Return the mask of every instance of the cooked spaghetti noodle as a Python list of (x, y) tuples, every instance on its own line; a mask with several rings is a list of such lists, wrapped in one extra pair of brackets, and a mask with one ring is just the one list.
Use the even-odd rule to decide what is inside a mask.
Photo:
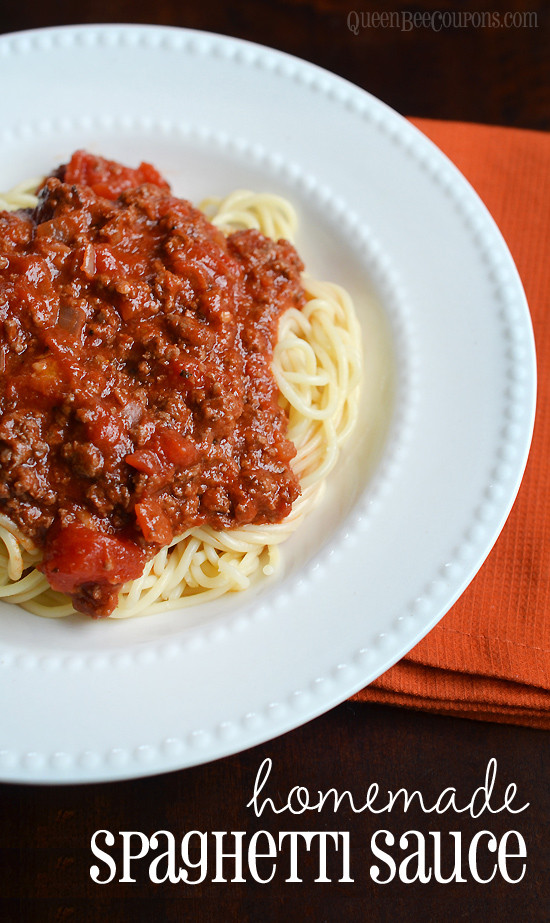
[[(327, 476), (336, 463), (340, 447), (356, 422), (361, 368), (360, 332), (350, 297), (342, 287), (303, 276), (307, 301), (303, 309), (289, 308), (281, 318), (272, 366), (288, 418), (288, 436), (298, 451), (291, 464), (300, 482), (301, 494), (288, 517), (278, 524), (248, 525), (219, 532), (208, 526), (192, 528), (175, 539), (146, 564), (142, 576), (126, 584), (120, 592), (118, 604), (110, 618), (122, 618), (174, 609), (213, 599), (231, 591), (244, 590), (262, 574), (273, 575), (279, 563), (279, 545), (291, 535), (319, 499)], [(42, 554), (5, 516), (0, 516), (0, 597), (39, 615), (56, 618), (75, 612), (69, 598), (51, 588), (45, 576), (35, 568)], [(281, 197), (238, 191), (223, 199), (207, 199), (201, 206), (211, 222), (227, 233), (243, 228), (255, 228), (275, 240), (282, 237), (292, 242), (297, 220), (292, 206)], [(35, 206), (36, 181), (21, 184), (0, 198), (0, 209), (11, 210)]]

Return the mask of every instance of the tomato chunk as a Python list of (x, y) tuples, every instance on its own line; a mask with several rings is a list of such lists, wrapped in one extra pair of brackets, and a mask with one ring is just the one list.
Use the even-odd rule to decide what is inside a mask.
[(142, 574), (146, 555), (136, 544), (123, 538), (105, 534), (79, 523), (75, 522), (63, 527), (55, 523), (47, 534), (43, 561), (38, 567), (45, 575), (53, 589), (65, 593), (74, 594), (80, 586), (92, 583), (102, 585), (119, 586), (130, 580), (135, 579)]
[(135, 513), (137, 522), (143, 534), (146, 541), (156, 543), (160, 545), (165, 545), (169, 544), (173, 537), (173, 531), (168, 518), (163, 511), (158, 501), (146, 497), (139, 502), (135, 507)]
[(132, 467), (150, 476), (155, 476), (167, 480), (171, 479), (174, 473), (174, 466), (180, 466), (185, 467), (193, 464), (198, 460), (200, 453), (196, 444), (176, 431), (167, 429), (154, 434), (145, 446), (127, 455), (124, 460)]
[(200, 454), (199, 450), (196, 444), (176, 431), (169, 429), (164, 429), (158, 435), (158, 441), (163, 452), (167, 459), (175, 465), (188, 466), (197, 462), (199, 458)]
[(166, 459), (157, 452), (154, 447), (149, 448), (145, 447), (127, 455), (124, 460), (133, 468), (150, 476), (161, 476), (165, 475), (168, 480), (173, 472), (173, 468), (167, 470)]
[(135, 188), (145, 183), (149, 183), (165, 189), (170, 188), (159, 172), (149, 163), (143, 162), (136, 168), (131, 168), (99, 156), (94, 155), (82, 150), (78, 150), (72, 155), (71, 159), (64, 169), (64, 182), (71, 184), (82, 184), (90, 187), (98, 195), (108, 199), (114, 200), (124, 191)]

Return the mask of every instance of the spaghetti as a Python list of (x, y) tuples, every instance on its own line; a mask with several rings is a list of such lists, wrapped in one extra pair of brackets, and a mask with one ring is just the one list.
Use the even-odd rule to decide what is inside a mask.
[[(180, 608), (219, 597), (229, 592), (244, 590), (262, 575), (272, 575), (279, 565), (279, 546), (298, 528), (304, 517), (320, 499), (327, 475), (335, 466), (341, 446), (356, 422), (361, 369), (360, 335), (351, 299), (345, 290), (334, 284), (317, 281), (304, 274), (302, 280), (307, 302), (301, 309), (289, 308), (281, 317), (271, 366), (281, 395), (280, 401), (288, 417), (288, 437), (298, 451), (291, 465), (300, 482), (301, 493), (283, 522), (216, 530), (209, 525), (192, 528), (175, 538), (146, 563), (142, 575), (123, 586), (111, 618), (122, 618)], [(38, 615), (56, 618), (75, 612), (70, 599), (50, 587), (46, 577), (36, 568), (42, 553), (6, 516), (0, 516), (0, 597)], [(227, 234), (239, 229), (256, 229), (268, 237), (293, 241), (297, 216), (289, 202), (279, 197), (238, 191), (223, 199), (208, 199), (200, 205), (211, 222)], [(37, 185), (35, 181), (21, 185), (0, 198), (0, 207), (9, 210), (32, 207), (36, 201), (31, 192)]]

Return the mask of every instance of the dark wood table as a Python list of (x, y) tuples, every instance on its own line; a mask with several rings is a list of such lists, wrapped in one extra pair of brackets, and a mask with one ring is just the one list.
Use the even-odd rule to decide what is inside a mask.
[[(162, 776), (123, 783), (70, 787), (0, 786), (0, 898), (3, 920), (10, 921), (212, 921), (335, 921), (550, 920), (549, 852), (550, 836), (550, 742), (547, 732), (429, 715), (386, 707), (344, 703), (324, 716), (276, 740), (212, 764)], [(498, 12), (536, 13), (538, 25), (494, 28), (446, 26), (437, 14), (459, 8), (446, 0), (392, 5), (395, 11), (435, 13), (434, 27), (403, 21), (402, 28), (375, 18), (386, 6), (350, 0), (211, 1), (204, 4), (182, 0), (81, 0), (78, 5), (61, 0), (51, 4), (22, 0), (0, 10), (0, 31), (78, 22), (143, 22), (185, 26), (229, 34), (276, 47), (315, 62), (363, 86), (404, 114), (546, 129), (550, 126), (549, 13), (543, 0), (499, 4)], [(378, 781), (382, 790), (420, 790), (429, 805), (447, 785), (457, 787), (457, 801), (464, 805), (484, 780), (487, 764), (493, 756), (499, 762), (493, 804), (500, 805), (509, 782), (518, 785), (517, 805), (531, 804), (517, 816), (506, 811), (474, 820), (467, 814), (424, 814), (414, 802), (407, 814), (396, 807), (391, 814), (353, 813), (346, 800), (337, 811), (257, 816), (248, 804), (262, 760), (272, 759), (272, 773), (264, 791), (280, 809), (296, 784), (311, 791), (349, 790), (360, 805), (370, 784)], [(149, 878), (149, 858), (134, 864), (136, 883), (122, 882), (120, 831), (139, 831), (148, 836), (161, 829), (172, 832), (178, 844), (189, 830), (208, 832), (208, 870), (203, 884), (154, 884)], [(278, 858), (270, 884), (255, 882), (245, 862), (244, 882), (216, 882), (213, 831), (244, 831), (246, 845), (259, 829), (278, 837), (281, 830), (315, 833), (310, 855), (300, 838), (298, 881), (290, 882), (290, 839)], [(426, 838), (428, 863), (435, 839), (428, 831), (440, 832), (443, 876), (451, 877), (454, 841), (461, 835), (464, 882), (404, 883), (397, 876), (387, 885), (375, 883), (370, 867), (378, 863), (383, 878), (389, 874), (388, 860), (373, 858), (371, 836), (384, 828), (398, 838), (407, 831), (418, 831)], [(510, 860), (511, 877), (518, 876), (523, 860), (527, 866), (521, 883), (509, 884), (498, 871), (491, 883), (476, 883), (467, 862), (468, 849), (476, 832), (485, 829), (500, 841), (512, 829), (525, 839), (527, 859)], [(116, 880), (109, 884), (95, 884), (89, 873), (97, 863), (104, 878), (108, 867), (92, 855), (91, 839), (98, 829), (115, 833)], [(327, 882), (319, 881), (319, 835), (328, 831), (349, 832), (349, 882), (343, 881), (342, 851), (334, 856), (328, 842)], [(479, 877), (489, 877), (496, 857), (480, 847)], [(400, 850), (398, 843), (387, 851), (398, 861), (414, 849)], [(259, 876), (269, 877), (269, 860), (258, 859)], [(462, 12), (478, 12), (477, 4), (466, 0), (459, 5)], [(234, 876), (231, 861), (224, 860), (225, 878)], [(191, 859), (198, 861), (197, 837), (192, 842)]]

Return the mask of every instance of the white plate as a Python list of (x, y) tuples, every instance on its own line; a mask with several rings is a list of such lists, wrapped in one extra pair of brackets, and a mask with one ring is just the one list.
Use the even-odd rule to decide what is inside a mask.
[[(535, 397), (535, 358), (530, 319), (519, 278), (498, 229), (471, 188), (444, 156), (410, 124), (367, 93), (316, 67), (274, 51), (227, 38), (181, 30), (135, 26), (47, 29), (0, 38), (0, 83), (18, 90), (4, 95), (0, 128), (0, 186), (5, 187), (65, 160), (77, 146), (125, 161), (151, 160), (171, 180), (177, 192), (194, 200), (240, 186), (283, 192), (295, 201), (302, 221), (299, 246), (312, 272), (346, 284), (355, 296), (364, 329), (368, 375), (360, 427), (331, 483), (325, 503), (291, 542), (283, 578), (252, 593), (193, 610), (124, 622), (44, 621), (5, 604), (0, 613), (0, 779), (33, 782), (82, 782), (153, 774), (211, 760), (276, 736), (328, 709), (375, 678), (407, 652), (450, 608), (482, 563), (502, 527), (519, 486), (532, 431)], [(384, 412), (370, 429), (376, 390), (392, 368), (395, 394), (388, 432)]]

